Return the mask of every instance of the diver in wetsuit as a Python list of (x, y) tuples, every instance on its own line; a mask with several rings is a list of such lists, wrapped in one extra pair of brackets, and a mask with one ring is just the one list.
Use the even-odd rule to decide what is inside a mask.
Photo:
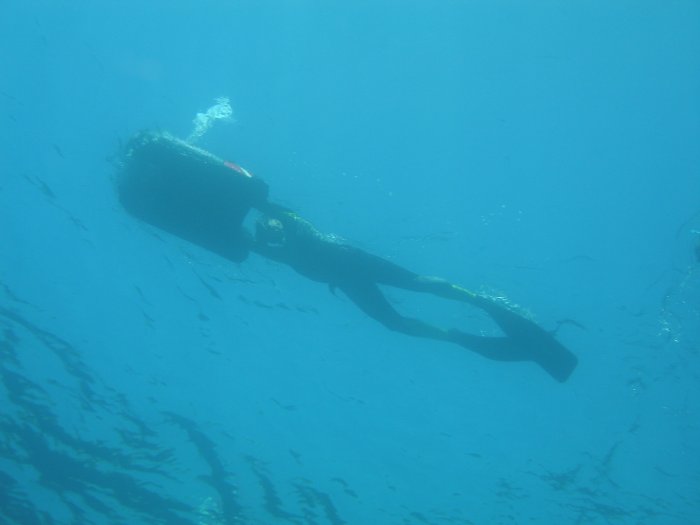
[[(336, 237), (319, 232), (308, 222), (292, 211), (269, 202), (267, 184), (236, 164), (226, 161), (164, 132), (142, 132), (132, 138), (124, 152), (117, 184), (120, 201), (128, 212), (144, 221), (236, 262), (244, 261), (250, 250), (289, 265), (302, 275), (341, 290), (363, 311), (390, 329), (414, 336), (455, 343), (496, 361), (534, 361), (559, 381), (565, 381), (577, 365), (576, 357), (536, 324), (494, 300), (437, 278), (418, 275), (388, 261), (348, 245)], [(468, 303), (487, 312), (504, 332), (504, 337), (481, 337), (456, 330), (438, 328), (420, 320), (402, 316), (387, 302), (378, 285), (388, 285)], [(255, 238), (242, 230), (242, 222), (251, 207), (265, 214), (258, 222)]]
[[(365, 313), (388, 328), (408, 335), (455, 343), (490, 359), (500, 361), (534, 361), (559, 382), (565, 382), (577, 364), (577, 358), (548, 333), (531, 321), (494, 300), (453, 284), (441, 278), (418, 275), (400, 266), (347, 244), (334, 235), (321, 233), (309, 222), (287, 208), (267, 202), (258, 208), (264, 214), (256, 221), (256, 230), (250, 249), (263, 256), (288, 265), (307, 278), (328, 284), (331, 290), (338, 288)], [(455, 329), (443, 329), (413, 318), (403, 316), (392, 307), (377, 285), (386, 285), (468, 303), (485, 311), (499, 326), (506, 336), (500, 337), (484, 337), (465, 333)]]

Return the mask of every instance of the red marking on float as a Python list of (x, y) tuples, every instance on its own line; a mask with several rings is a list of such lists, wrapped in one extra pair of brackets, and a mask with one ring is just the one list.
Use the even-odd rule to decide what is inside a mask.
[(253, 176), (248, 172), (248, 171), (236, 164), (230, 161), (224, 161), (223, 165), (249, 178)]

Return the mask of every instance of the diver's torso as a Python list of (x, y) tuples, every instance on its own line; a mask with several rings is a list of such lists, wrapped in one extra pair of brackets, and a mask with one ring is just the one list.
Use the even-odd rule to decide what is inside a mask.
[(372, 257), (364, 251), (349, 245), (340, 237), (333, 234), (323, 234), (307, 221), (296, 215), (291, 214), (282, 218), (287, 232), (285, 243), (286, 247), (285, 262), (302, 275), (312, 280), (340, 287), (346, 284), (361, 281), (366, 281), (371, 273), (371, 263)]
[(297, 240), (288, 247), (290, 259), (289, 264), (299, 273), (310, 279), (338, 286), (345, 282), (356, 280), (362, 276), (362, 268), (358, 263), (356, 254), (359, 250), (332, 238), (312, 239), (303, 238)]

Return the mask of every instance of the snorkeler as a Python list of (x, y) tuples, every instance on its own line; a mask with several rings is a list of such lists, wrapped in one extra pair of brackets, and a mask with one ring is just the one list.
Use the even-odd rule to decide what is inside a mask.
[[(418, 275), (391, 262), (351, 246), (334, 236), (320, 232), (293, 211), (269, 202), (267, 184), (233, 162), (227, 161), (164, 132), (141, 132), (130, 140), (124, 152), (116, 182), (121, 203), (128, 212), (144, 221), (236, 262), (246, 260), (249, 250), (287, 265), (310, 279), (328, 284), (332, 290), (339, 289), (364, 312), (390, 329), (412, 336), (454, 343), (490, 359), (500, 361), (533, 361), (558, 381), (565, 382), (577, 365), (577, 358), (547, 332), (503, 303), (478, 294), (439, 278)], [(454, 329), (443, 329), (413, 318), (403, 316), (391, 306), (380, 290), (379, 285), (387, 285), (467, 303), (483, 310), (492, 318), (504, 333), (502, 337), (477, 336)], [(253, 236), (243, 229), (243, 220), (252, 207), (262, 212)]]
[[(321, 233), (309, 222), (287, 208), (267, 202), (257, 207), (264, 214), (257, 219), (255, 234), (249, 249), (263, 256), (288, 265), (300, 274), (310, 279), (328, 284), (331, 290), (339, 289), (365, 313), (392, 330), (409, 335), (454, 343), (492, 360), (501, 361), (534, 361), (559, 382), (566, 381), (577, 365), (577, 358), (551, 335), (533, 322), (494, 300), (451, 283), (441, 278), (418, 275), (400, 266), (347, 244), (334, 235)], [(403, 316), (393, 308), (377, 285), (386, 285), (467, 303), (483, 310), (496, 322), (506, 336), (500, 337), (489, 337), (473, 335), (454, 329), (443, 329), (413, 318)]]

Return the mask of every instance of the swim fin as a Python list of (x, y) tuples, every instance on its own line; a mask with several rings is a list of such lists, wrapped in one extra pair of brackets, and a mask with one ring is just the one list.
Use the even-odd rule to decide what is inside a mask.
[(559, 342), (549, 333), (532, 321), (511, 310), (491, 301), (483, 301), (480, 305), (494, 320), (502, 330), (524, 354), (526, 358), (535, 362), (557, 381), (564, 382), (568, 379), (578, 364), (578, 360), (576, 356)]

